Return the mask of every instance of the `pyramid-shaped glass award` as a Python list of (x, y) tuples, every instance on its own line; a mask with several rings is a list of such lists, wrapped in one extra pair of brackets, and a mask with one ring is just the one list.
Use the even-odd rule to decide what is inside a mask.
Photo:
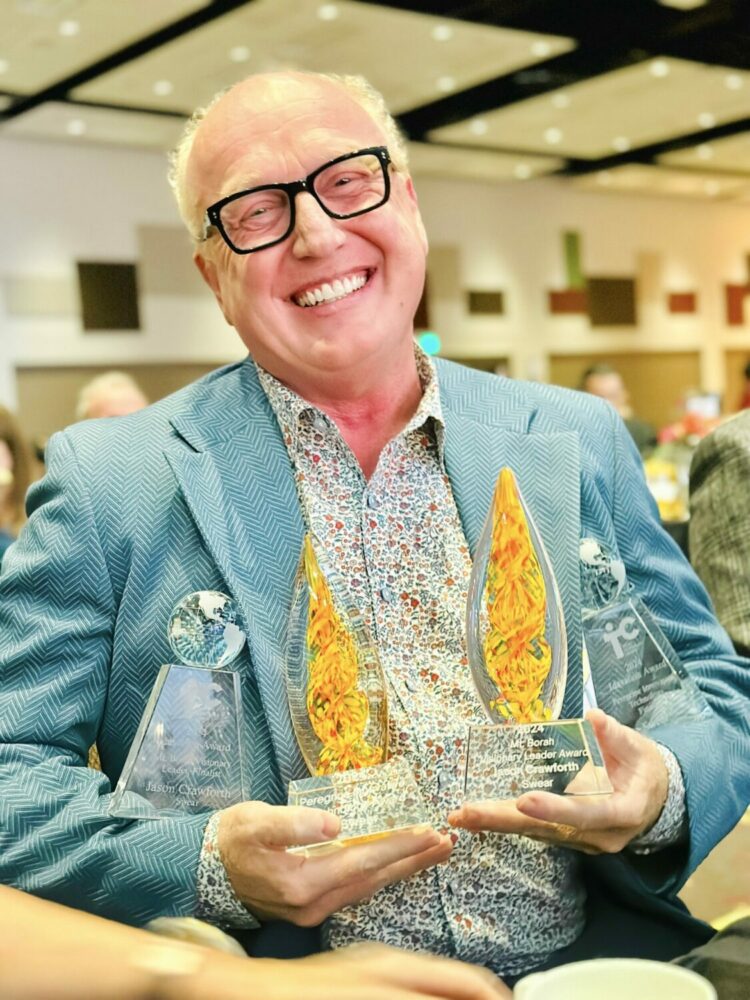
[(292, 723), (303, 756), (312, 777), (289, 782), (289, 805), (315, 806), (338, 814), (342, 824), (336, 841), (292, 849), (309, 853), (374, 839), (408, 827), (429, 823), (424, 803), (411, 771), (402, 760), (388, 760), (388, 709), (386, 683), (377, 650), (359, 610), (348, 600), (345, 586), (324, 558), (322, 546), (308, 534), (305, 538), (295, 583), (289, 626), (286, 661), (286, 683)]
[(557, 721), (562, 708), (567, 674), (567, 640), (562, 606), (553, 570), (541, 537), (511, 469), (501, 469), (474, 560), (467, 601), (467, 647), (473, 680), (492, 725), (470, 726), (465, 781), (465, 799), (513, 798), (525, 791), (542, 790), (571, 794), (597, 794), (611, 791), (601, 752), (590, 724), (582, 719)]
[(624, 563), (603, 543), (591, 538), (583, 538), (579, 548), (584, 642), (594, 699), (597, 706), (622, 723), (640, 731), (647, 731), (664, 724), (698, 719), (711, 714), (704, 697), (649, 610), (627, 581)]
[(162, 665), (112, 798), (109, 813), (114, 816), (143, 819), (157, 819), (224, 808), (248, 798), (243, 779), (241, 740), (242, 711), (239, 676), (228, 668), (244, 647), (245, 637), (237, 624), (237, 611), (229, 596), (215, 591), (200, 591), (186, 596), (173, 611), (168, 627), (170, 646), (182, 663)]

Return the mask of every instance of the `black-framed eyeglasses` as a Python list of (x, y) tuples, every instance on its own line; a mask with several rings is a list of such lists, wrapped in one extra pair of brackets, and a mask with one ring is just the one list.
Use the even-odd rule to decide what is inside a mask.
[(349, 219), (377, 209), (388, 201), (390, 190), (389, 165), (391, 161), (386, 146), (377, 146), (342, 155), (320, 166), (305, 178), (293, 182), (264, 185), (235, 193), (212, 204), (206, 212), (203, 240), (210, 238), (210, 227), (215, 227), (233, 252), (245, 255), (270, 247), (285, 240), (294, 230), (296, 195), (304, 191), (312, 195), (326, 214), (335, 219)]

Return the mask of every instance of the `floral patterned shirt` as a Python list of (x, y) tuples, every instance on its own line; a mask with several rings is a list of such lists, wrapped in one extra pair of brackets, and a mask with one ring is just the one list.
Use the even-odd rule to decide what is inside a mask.
[[(277, 418), (294, 468), (299, 499), (308, 528), (315, 534), (364, 617), (377, 645), (388, 685), (391, 753), (409, 763), (438, 828), (446, 830), (445, 816), (460, 803), (467, 725), (485, 719), (471, 676), (466, 653), (465, 613), (471, 558), (443, 460), (444, 427), (435, 368), (420, 351), (416, 359), (424, 392), (418, 408), (404, 430), (385, 447), (369, 482), (332, 420), (259, 368), (259, 378)], [(450, 861), (385, 888), (370, 899), (334, 914), (326, 924), (326, 937), (333, 948), (364, 939), (481, 962), (503, 976), (519, 974), (543, 962), (554, 951), (572, 942), (583, 929), (585, 896), (576, 853), (522, 837), (459, 831)], [(218, 891), (216, 846), (207, 834), (199, 879), (200, 912), (241, 924), (242, 905)], [(673, 815), (668, 835), (676, 828)]]

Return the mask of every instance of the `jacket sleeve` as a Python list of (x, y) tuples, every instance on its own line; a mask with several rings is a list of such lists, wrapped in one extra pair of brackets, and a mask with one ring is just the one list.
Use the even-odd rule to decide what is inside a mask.
[(750, 654), (750, 490), (750, 433), (742, 433), (750, 424), (743, 416), (719, 428), (701, 443), (695, 454), (691, 469), (690, 486), (690, 546), (692, 562), (710, 594), (719, 619), (729, 633), (736, 647)]
[(0, 881), (56, 901), (136, 925), (159, 915), (183, 915), (193, 913), (198, 856), (207, 817), (187, 816), (169, 820), (136, 821), (114, 820), (107, 814), (111, 788), (105, 775), (86, 767), (88, 748), (95, 740), (105, 704), (117, 608), (97, 528), (91, 496), (68, 437), (64, 433), (53, 438), (48, 451), (49, 472), (28, 494), (29, 522), (5, 559), (0, 577)]
[(612, 441), (614, 460), (613, 515), (618, 542), (629, 578), (702, 691), (712, 711), (708, 720), (675, 720), (649, 733), (674, 753), (684, 776), (690, 842), (680, 851), (669, 851), (672, 861), (654, 854), (651, 861), (635, 862), (656, 891), (676, 892), (693, 870), (741, 817), (750, 799), (750, 662), (737, 656), (724, 629), (717, 622), (704, 587), (674, 541), (661, 528), (656, 508), (645, 484), (641, 463), (623, 424), (613, 416)]

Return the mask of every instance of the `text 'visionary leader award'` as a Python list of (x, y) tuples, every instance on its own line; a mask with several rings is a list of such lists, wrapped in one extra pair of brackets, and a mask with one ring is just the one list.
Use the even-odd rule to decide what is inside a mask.
[[(290, 712), (298, 743), (312, 777), (290, 782), (289, 804), (321, 808), (339, 815), (342, 827), (334, 844), (361, 842), (416, 825), (428, 823), (424, 803), (411, 771), (403, 761), (388, 759), (388, 716), (386, 682), (377, 651), (358, 609), (347, 600), (345, 588), (308, 534), (305, 538), (294, 589), (287, 646), (286, 675)], [(294, 849), (306, 852), (325, 849), (325, 844)]]
[(168, 641), (181, 663), (162, 665), (112, 798), (109, 813), (117, 817), (156, 819), (224, 808), (248, 798), (243, 778), (241, 735), (242, 714), (239, 676), (227, 668), (242, 650), (246, 638), (236, 623), (237, 613), (230, 597), (216, 591), (199, 591), (185, 597), (172, 613), (168, 627)]
[(592, 726), (583, 719), (557, 720), (563, 705), (567, 672), (567, 645), (564, 617), (554, 573), (541, 538), (511, 470), (505, 467), (500, 473), (473, 564), (467, 606), (467, 645), (473, 680), (493, 725), (470, 726), (465, 783), (465, 799), (514, 798), (526, 791), (539, 790), (570, 794), (597, 794), (612, 791)]

